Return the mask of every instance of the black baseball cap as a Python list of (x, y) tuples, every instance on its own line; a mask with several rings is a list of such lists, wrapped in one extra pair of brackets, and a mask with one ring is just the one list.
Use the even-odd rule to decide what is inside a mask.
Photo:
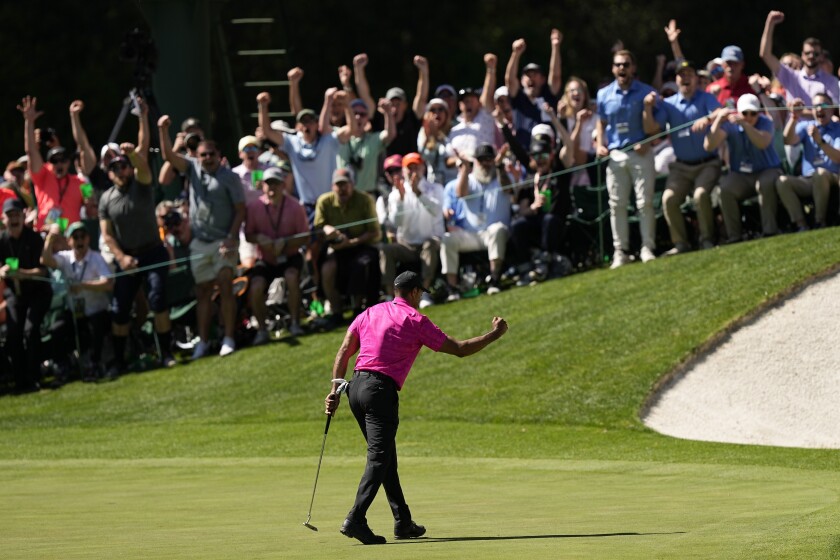
[(15, 198), (9, 198), (4, 201), (3, 206), (3, 214), (13, 211), (22, 211), (26, 208), (19, 199)]
[(429, 291), (423, 286), (422, 281), (419, 275), (412, 271), (408, 271), (402, 273), (395, 278), (394, 283), (394, 288), (407, 289), (412, 289), (417, 288), (429, 294)]

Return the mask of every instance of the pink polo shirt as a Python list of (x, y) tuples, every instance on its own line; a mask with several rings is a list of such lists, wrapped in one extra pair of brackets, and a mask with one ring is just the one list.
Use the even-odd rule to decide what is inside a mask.
[[(295, 198), (285, 195), (279, 205), (272, 205), (267, 196), (264, 194), (256, 199), (249, 201), (246, 206), (245, 231), (246, 235), (264, 234), (274, 240), (284, 237), (288, 237), (309, 232), (309, 225), (304, 208)], [(284, 252), (286, 256), (291, 256), (297, 253), (297, 249), (286, 248)], [(260, 249), (260, 258), (262, 254)]]
[(413, 363), (421, 348), (425, 346), (436, 352), (440, 350), (447, 337), (431, 320), (409, 305), (405, 299), (397, 297), (393, 301), (378, 304), (365, 310), (353, 321), (348, 330), (358, 336), (361, 345), (355, 366), (356, 370), (376, 371), (393, 378), (400, 390)]

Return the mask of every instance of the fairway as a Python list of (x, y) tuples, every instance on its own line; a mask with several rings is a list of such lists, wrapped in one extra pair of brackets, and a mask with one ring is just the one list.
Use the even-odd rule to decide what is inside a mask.
[(431, 558), (448, 559), (569, 558), (840, 559), (840, 451), (713, 443), (671, 438), (648, 430), (639, 419), (640, 409), (657, 381), (730, 326), (810, 279), (838, 268), (838, 228), (726, 247), (609, 271), (599, 270), (533, 286), (428, 309), (429, 316), (453, 337), (469, 337), (486, 331), (494, 314), (505, 317), (512, 326), (502, 342), (464, 361), (423, 350), (400, 396), (399, 460), (401, 480), (416, 521), (428, 527), (427, 539), (393, 542), (391, 513), (382, 494), (374, 502), (368, 518), (372, 528), (390, 540), (386, 546), (365, 547), (337, 532), (351, 505), (364, 464), (364, 441), (346, 403), (341, 405), (330, 429), (311, 520), (318, 533), (304, 527), (324, 429), (323, 399), (329, 389), (330, 369), (343, 332), (309, 336), (163, 370), (125, 376), (110, 384), (71, 384), (57, 390), (0, 400), (0, 556), (4, 560), (95, 558), (300, 558)]
[[(351, 558), (508, 558), (526, 554), (533, 558), (716, 558), (767, 557), (781, 544), (807, 550), (809, 542), (775, 543), (780, 527), (796, 528), (818, 510), (838, 508), (837, 495), (825, 486), (837, 487), (840, 474), (804, 479), (793, 469), (664, 464), (644, 462), (411, 458), (401, 465), (406, 490), (416, 517), (429, 528), (428, 539), (392, 543), (383, 547), (364, 547), (337, 534), (364, 463), (346, 458), (327, 457), (323, 468), (312, 522), (320, 529), (317, 533), (302, 527), (313, 473), (312, 460), (299, 459), (204, 460), (200, 459), (27, 462), (0, 462), (0, 496), (4, 558)], [(385, 501), (377, 501), (371, 511), (370, 524), (388, 535), (392, 521)]]

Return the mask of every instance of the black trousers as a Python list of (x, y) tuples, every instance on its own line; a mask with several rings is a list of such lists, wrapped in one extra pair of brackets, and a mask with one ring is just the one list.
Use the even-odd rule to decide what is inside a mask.
[(550, 213), (540, 213), (514, 219), (510, 228), (510, 241), (513, 246), (515, 258), (519, 263), (530, 260), (530, 247), (539, 247), (544, 251), (555, 253), (559, 252), (560, 245), (565, 229), (565, 221)]
[(408, 524), (411, 520), (411, 513), (405, 501), (399, 478), (396, 445), (395, 440), (399, 422), (398, 413), (399, 405), (398, 392), (395, 382), (386, 376), (372, 372), (356, 371), (347, 392), (350, 407), (358, 423), (367, 443), (367, 463), (357, 491), (356, 500), (347, 517), (353, 522), (367, 524), (366, 513), (375, 498), (380, 486), (384, 487), (396, 524)]
[(7, 306), (7, 329), (6, 350), (9, 356), (17, 389), (28, 389), (40, 382), (40, 363), (42, 358), (41, 329), (42, 323), (51, 303), (52, 293), (49, 289), (33, 295), (16, 296), (11, 289), (7, 288), (5, 295)]

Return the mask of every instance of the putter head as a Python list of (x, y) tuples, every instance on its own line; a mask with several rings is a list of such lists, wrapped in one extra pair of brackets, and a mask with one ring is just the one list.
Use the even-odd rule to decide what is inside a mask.
[(304, 526), (312, 530), (317, 532), (318, 530), (315, 526), (311, 525), (308, 521), (303, 523)]

